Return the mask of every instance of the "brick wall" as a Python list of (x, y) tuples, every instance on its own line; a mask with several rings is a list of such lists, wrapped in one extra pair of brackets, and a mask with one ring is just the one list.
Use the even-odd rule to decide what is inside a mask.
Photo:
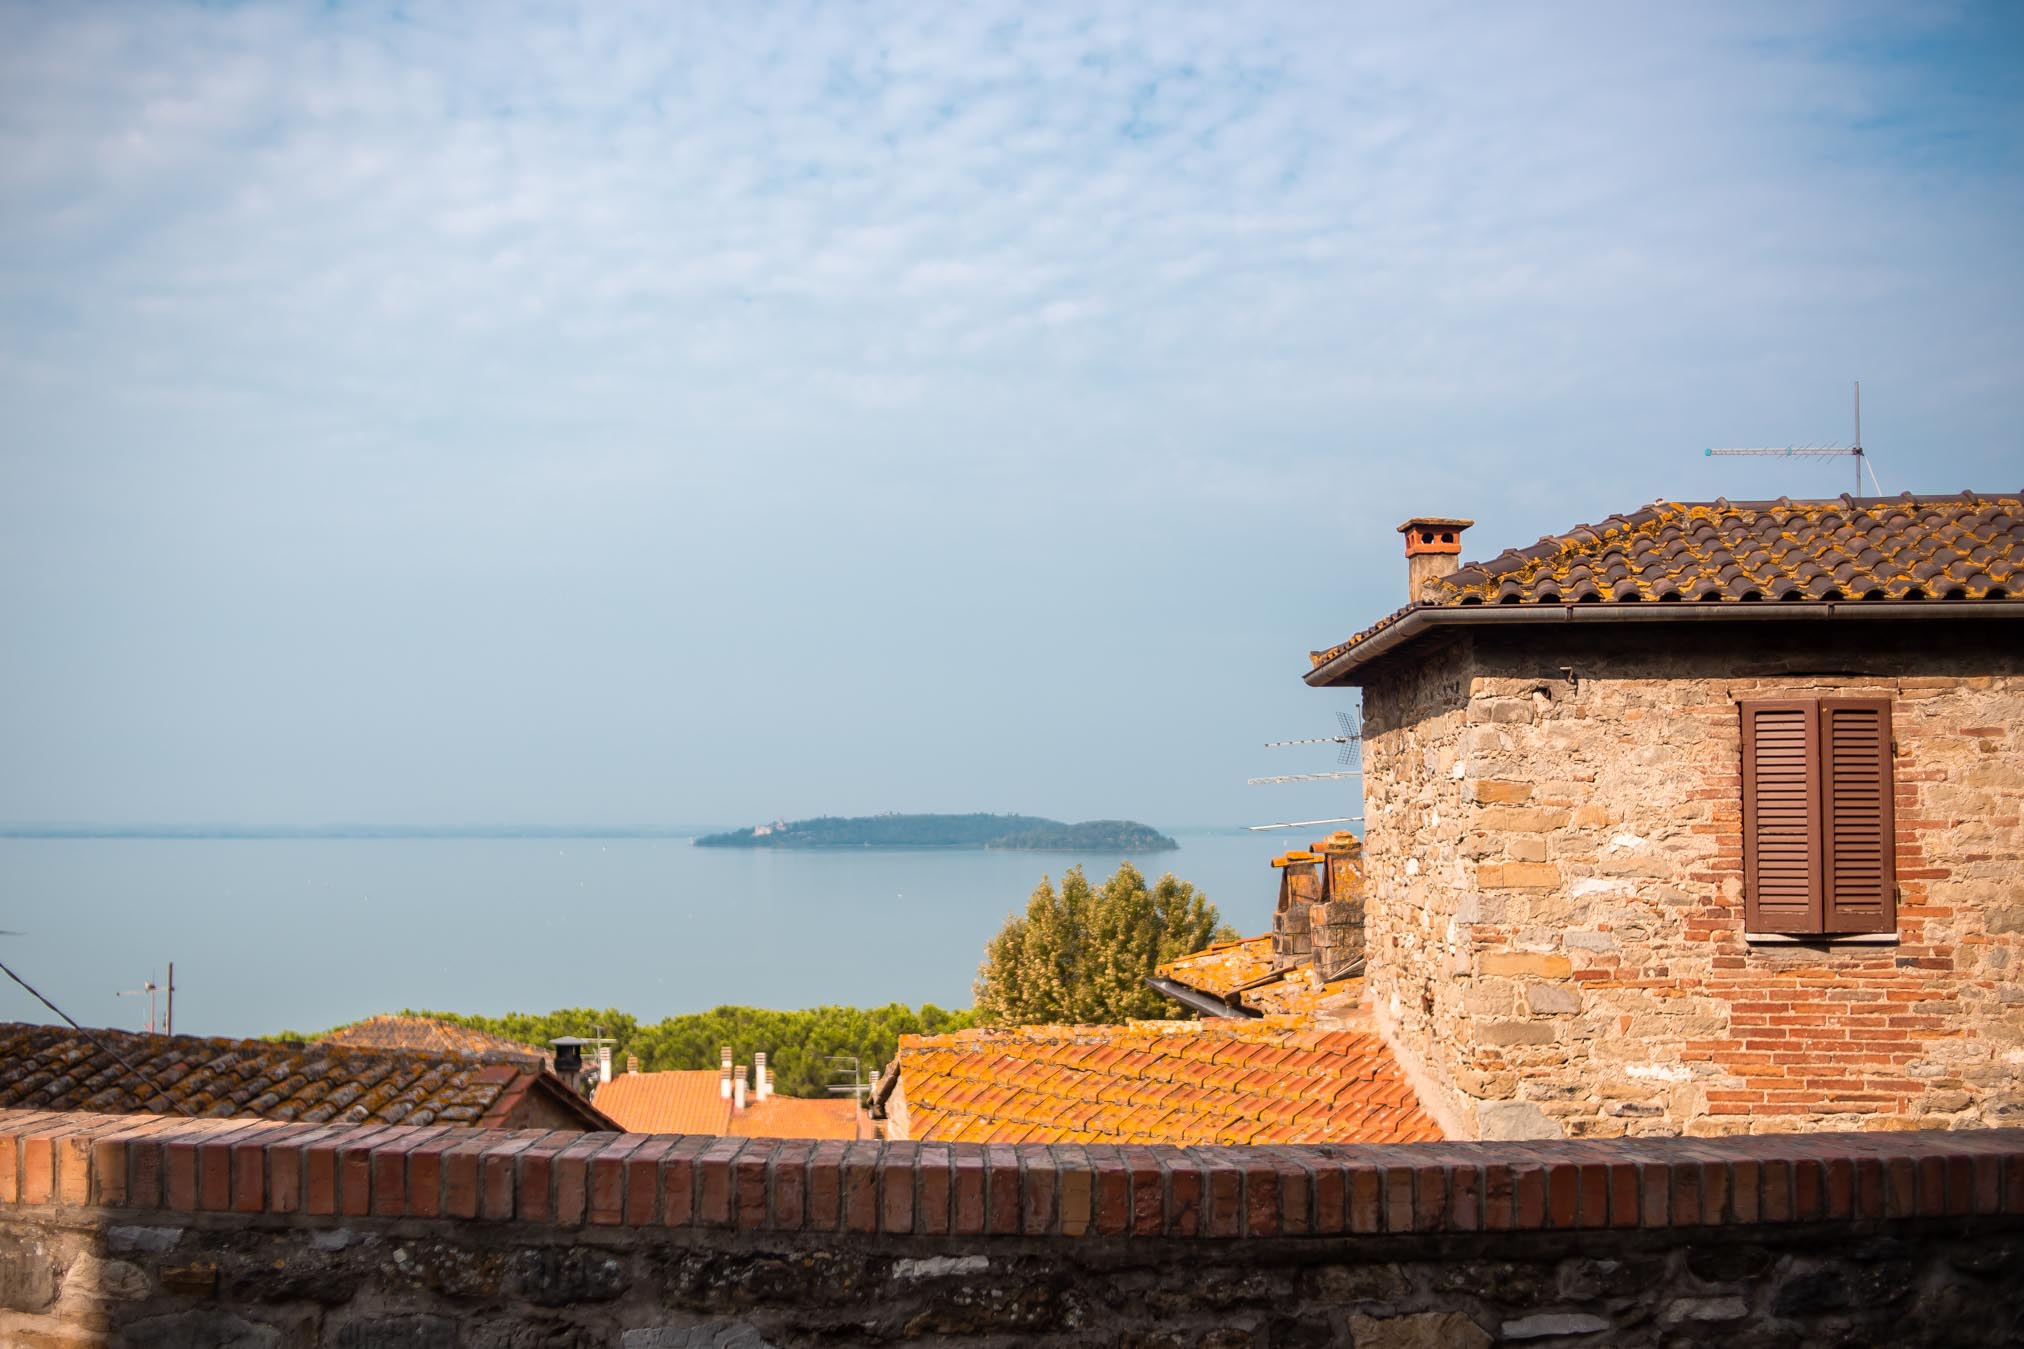
[[(1368, 940), (1375, 1010), (1450, 1122), (1479, 1137), (1511, 1137), (1970, 1126), (2024, 1121), (2024, 762), (2024, 661), (1948, 625), (1925, 625), (1897, 637), (1727, 635), (1713, 626), (1691, 633), (1508, 630), (1461, 639), (1366, 688)], [(1900, 898), (1896, 944), (1755, 944), (1744, 941), (1737, 699), (1785, 696), (1887, 696), (1893, 703)]]
[(1559, 1334), (1598, 1333), (1614, 1344), (1996, 1343), (2018, 1328), (2024, 1302), (2024, 1131), (1255, 1149), (799, 1143), (784, 1140), (294, 1125), (0, 1112), (0, 1343), (48, 1346), (210, 1344), (475, 1349), (622, 1344), (626, 1349), (944, 1340), (1126, 1346), (1470, 1345)]

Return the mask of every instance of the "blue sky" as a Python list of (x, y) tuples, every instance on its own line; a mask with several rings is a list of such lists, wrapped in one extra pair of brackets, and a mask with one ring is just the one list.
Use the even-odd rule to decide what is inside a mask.
[(1347, 813), (1345, 787), (1246, 789), (1246, 775), (1327, 767), (1261, 741), (1330, 731), (1339, 699), (1299, 684), (1306, 657), (1394, 607), (1404, 592), (1395, 523), (1415, 512), (1474, 516), (1473, 557), (1653, 500), (1838, 493), (1842, 466), (1704, 460), (1704, 445), (1845, 439), (1851, 380), (1864, 380), (1864, 434), (1887, 492), (2024, 484), (2024, 310), (2020, 310), (2024, 22), (2015, 6), (399, 6), (132, 5), (0, 8), (0, 778), (0, 820), (731, 822), (823, 812), (976, 809), (1224, 824)]

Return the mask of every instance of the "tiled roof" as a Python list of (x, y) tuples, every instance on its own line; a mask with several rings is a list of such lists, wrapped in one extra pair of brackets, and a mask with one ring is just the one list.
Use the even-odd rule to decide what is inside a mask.
[(1426, 583), (1417, 601), (1336, 646), (1310, 656), (1315, 667), (1325, 665), (1418, 609), (1537, 603), (1641, 602), (1711, 604), (1916, 600), (1956, 603), (2018, 598), (2024, 564), (2024, 495), (1901, 496), (1901, 497), (1759, 502), (1661, 502), (1468, 565)]
[(1353, 1005), (1361, 995), (1360, 977), (1324, 982), (1311, 963), (1275, 972), (1271, 935), (1218, 944), (1158, 966), (1156, 975), (1210, 994), (1234, 1006), (1263, 1014), (1291, 1014), (1316, 1011), (1332, 1005)]
[(356, 1048), (396, 1049), (516, 1061), (539, 1067), (547, 1061), (542, 1050), (443, 1020), (422, 1016), (378, 1015), (337, 1029), (318, 1038), (318, 1044)]
[(747, 1137), (853, 1139), (859, 1137), (857, 1105), (850, 1099), (809, 1099), (774, 1096), (749, 1103), (744, 1111), (734, 1111), (732, 1102), (722, 1098), (718, 1069), (620, 1074), (597, 1087), (595, 1105), (629, 1132), (727, 1135)]
[[(554, 1078), (511, 1063), (488, 1063), (466, 1056), (221, 1038), (146, 1035), (116, 1030), (93, 1030), (90, 1038), (65, 1026), (0, 1024), (0, 1106), (113, 1113), (172, 1113), (307, 1122), (496, 1125), (532, 1092), (548, 1096), (556, 1109), (579, 1118), (587, 1128), (610, 1128), (607, 1122)], [(110, 1048), (140, 1075), (138, 1079), (92, 1039)]]
[(1123, 1026), (1046, 1026), (902, 1037), (897, 1065), (899, 1094), (908, 1138), (940, 1141), (1213, 1144), (1433, 1141), (1442, 1137), (1379, 1036), (1369, 1030), (1317, 1030), (1308, 1018), (1266, 1018), (1252, 1021), (1133, 1022)]
[(735, 1136), (798, 1139), (857, 1139), (860, 1135), (859, 1125), (860, 1111), (854, 1098), (819, 1099), (770, 1096), (732, 1117), (729, 1132)]
[(1273, 969), (1272, 937), (1268, 935), (1215, 944), (1202, 950), (1160, 965), (1156, 971), (1158, 975), (1222, 998), (1271, 976)]
[(597, 1107), (632, 1133), (725, 1134), (733, 1104), (721, 1097), (719, 1070), (695, 1070), (620, 1074), (598, 1085), (593, 1099)]

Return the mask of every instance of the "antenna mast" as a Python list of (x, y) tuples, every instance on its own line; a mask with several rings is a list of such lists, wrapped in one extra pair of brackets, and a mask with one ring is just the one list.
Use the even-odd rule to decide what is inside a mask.
[[(1850, 457), (1854, 460), (1855, 478), (1855, 496), (1861, 496), (1866, 455), (1862, 445), (1860, 425), (1860, 381), (1854, 381), (1854, 443), (1848, 447), (1821, 445), (1802, 445), (1775, 447), (1709, 448), (1703, 452), (1706, 457)], [(1880, 497), (1883, 492), (1871, 468), (1868, 474)]]

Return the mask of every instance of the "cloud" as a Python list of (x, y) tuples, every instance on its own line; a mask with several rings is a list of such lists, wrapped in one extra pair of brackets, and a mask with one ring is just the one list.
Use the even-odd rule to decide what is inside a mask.
[[(1726, 490), (1692, 454), (1715, 441), (1823, 439), (1842, 433), (1848, 379), (1870, 378), (1880, 469), (1924, 488), (2014, 476), (2020, 357), (2018, 101), (1987, 54), (2016, 34), (2004, 17), (1844, 6), (1361, 10), (1338, 6), (515, 6), (12, 7), (0, 80), (0, 391), (14, 423), (0, 445), (0, 603), (33, 635), (79, 611), (115, 616), (174, 594), (219, 615), (293, 596), (498, 598), (555, 575), (656, 613), (669, 585), (707, 589), (684, 639), (726, 653), (754, 613), (823, 624), (844, 595), (855, 608), (830, 657), (859, 670), (905, 661), (956, 678), (953, 653), (993, 639), (977, 609), (937, 617), (960, 637), (937, 643), (910, 607), (965, 592), (1024, 607), (1007, 582), (1033, 547), (1057, 550), (1032, 583), (1112, 591), (1117, 612), (1162, 615), (1174, 587), (1245, 596), (1283, 630), (1279, 666), (1393, 594), (1389, 539), (1362, 527), (1415, 508), (1468, 508), (1497, 545), (1652, 498)], [(1039, 694), (1033, 744), (1070, 759), (1086, 751), (1128, 680), (1108, 674)], [(0, 687), (54, 699), (59, 728), (90, 714), (62, 691), (79, 656), (57, 639)], [(1056, 640), (1099, 641), (1103, 605), (1063, 605)], [(675, 638), (643, 624), (614, 658), (655, 665)], [(1180, 535), (1163, 577), (1121, 520)], [(12, 744), (57, 761), (71, 732), (14, 728)], [(420, 634), (415, 659), (457, 671), (460, 652)], [(890, 727), (919, 712), (917, 697), (864, 712)], [(697, 674), (671, 696), (743, 696)], [(1351, 521), (1303, 538), (1287, 522)], [(0, 814), (42, 808), (20, 789)], [(74, 571), (48, 563), (83, 540)]]

